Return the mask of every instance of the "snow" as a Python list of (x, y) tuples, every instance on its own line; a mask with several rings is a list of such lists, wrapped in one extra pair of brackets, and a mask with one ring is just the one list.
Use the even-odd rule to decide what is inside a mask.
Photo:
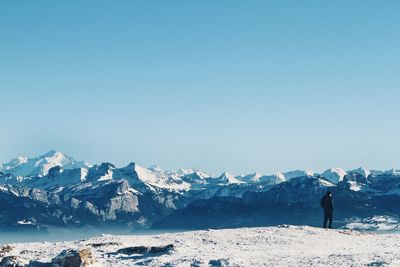
[(221, 176), (217, 178), (218, 182), (224, 184), (241, 184), (245, 182), (241, 181), (226, 171)]
[(388, 170), (384, 172), (383, 173), (383, 174), (388, 175), (396, 176), (400, 176), (400, 170), (396, 169), (393, 168), (393, 169)]
[[(120, 236), (103, 235), (89, 239), (77, 241), (52, 243), (47, 242), (18, 244), (10, 244), (14, 248), (8, 255), (15, 255), (30, 260), (48, 262), (63, 250), (68, 248), (77, 249), (90, 248), (98, 262), (91, 266), (234, 266), (400, 266), (400, 235), (395, 233), (387, 234), (379, 234), (346, 230), (329, 230), (304, 226), (282, 226), (280, 227), (246, 228), (198, 231), (152, 235), (142, 235)], [(152, 255), (144, 254), (125, 255), (115, 253), (118, 249), (134, 246), (164, 246), (172, 243), (174, 248), (171, 252)], [(100, 243), (106, 244), (103, 246), (91, 246)]]
[(159, 172), (163, 172), (164, 171), (161, 167), (157, 165), (154, 165), (148, 168), (150, 171)]
[(362, 185), (361, 185), (356, 182), (352, 181), (348, 181), (348, 183), (350, 186), (349, 188), (354, 191), (361, 191), (363, 189)]
[(277, 180), (282, 182), (285, 181), (291, 180), (291, 179), (300, 177), (309, 176), (313, 176), (315, 173), (313, 171), (309, 170), (303, 171), (305, 170), (293, 170), (295, 171), (281, 172), (277, 172), (272, 175), (272, 176), (277, 178)]
[(108, 170), (107, 173), (106, 173), (97, 180), (97, 181), (101, 182), (99, 181), (105, 181), (112, 180), (113, 178), (113, 172), (112, 170)]
[(81, 168), (80, 171), (80, 175), (81, 173), (80, 178), (81, 182), (85, 182), (88, 175), (88, 169), (84, 168)]
[(260, 182), (260, 179), (263, 175), (259, 173), (255, 172), (256, 173), (248, 174), (242, 174), (235, 177), (237, 179), (243, 182), (248, 183), (252, 182), (255, 183)]
[(347, 173), (342, 169), (340, 168), (333, 168), (326, 170), (323, 174), (322, 172), (322, 176), (331, 182), (336, 183), (337, 183), (343, 180), (343, 179)]
[(20, 220), (22, 221), (17, 221), (17, 224), (22, 225), (34, 225), (34, 223), (30, 221), (24, 220)]
[(346, 224), (346, 228), (348, 229), (357, 230), (390, 231), (399, 230), (400, 228), (399, 222), (394, 218), (390, 216), (382, 215), (377, 215), (370, 217), (361, 219), (357, 218), (353, 220)]
[(247, 183), (254, 183), (265, 182), (278, 183), (282, 182), (287, 181), (294, 178), (306, 176), (312, 176), (315, 174), (314, 172), (309, 170), (305, 171), (299, 170), (294, 170), (296, 171), (291, 171), (283, 173), (284, 172), (277, 172), (271, 175), (263, 175), (257, 172), (250, 174), (242, 174), (236, 177), (237, 180)]
[[(250, 184), (263, 183), (273, 185), (299, 177), (314, 176), (318, 174), (310, 170), (297, 170), (285, 172), (279, 172), (267, 175), (256, 172), (237, 176), (236, 177), (226, 172), (220, 176), (212, 176), (195, 168), (174, 170), (174, 171), (166, 170), (156, 165), (145, 168), (133, 163), (124, 168), (119, 169), (110, 164), (110, 170), (103, 172), (101, 176), (97, 178), (100, 181), (125, 178), (128, 176), (130, 182), (138, 182), (137, 179), (147, 185), (148, 188), (156, 190), (160, 188), (177, 192), (183, 194), (193, 189), (201, 189), (218, 185), (223, 186), (235, 184)], [(95, 172), (88, 171), (90, 165), (82, 161), (77, 161), (63, 153), (53, 150), (45, 154), (32, 158), (21, 156), (14, 159), (7, 163), (0, 164), (0, 170), (7, 175), (1, 175), (0, 183), (11, 184), (21, 184), (29, 186), (38, 186), (41, 188), (48, 188), (52, 186), (65, 186), (69, 184), (75, 184), (89, 181)], [(373, 170), (368, 170), (364, 168), (360, 168), (348, 171), (360, 174), (371, 179), (377, 178), (382, 179), (383, 176), (387, 176), (400, 177), (400, 170), (394, 169), (385, 171)], [(342, 181), (347, 172), (339, 168), (331, 168), (321, 174), (326, 180), (335, 184)], [(50, 177), (46, 176), (50, 169), (56, 166), (61, 166), (61, 173), (55, 177)], [(362, 189), (362, 185), (352, 184), (352, 189), (358, 191)], [(394, 188), (393, 193), (398, 194), (398, 188)], [(79, 173), (70, 171), (79, 169)], [(121, 169), (126, 170), (121, 175)], [(6, 176), (9, 174), (13, 174), (13, 176)]]
[[(46, 189), (55, 186), (66, 186), (85, 182), (88, 174), (88, 169), (84, 168), (79, 168), (75, 169), (71, 169), (63, 170), (57, 175), (55, 180), (53, 176), (34, 177), (27, 180), (25, 177), (25, 184), (30, 187)], [(107, 180), (105, 176), (99, 179)]]
[(285, 181), (286, 180), (285, 176), (282, 172), (278, 172), (273, 175), (275, 176), (281, 180), (281, 181)]
[(181, 181), (179, 176), (172, 172), (165, 171), (158, 167), (158, 170), (154, 170), (154, 167), (149, 169), (143, 167), (139, 165), (135, 164), (134, 167), (139, 179), (140, 180), (145, 183), (151, 185), (155, 187), (173, 190), (178, 191), (186, 191), (190, 189), (190, 184), (186, 182)]
[(279, 172), (275, 174), (271, 175), (264, 175), (257, 172), (250, 174), (244, 174), (234, 177), (237, 179), (245, 183), (263, 183), (263, 182), (271, 184), (277, 184), (285, 181), (285, 178), (283, 173)]
[(128, 190), (130, 192), (136, 195), (142, 195), (142, 193), (137, 190), (133, 188), (129, 187)]
[(283, 173), (284, 176), (286, 180), (288, 180), (299, 177), (308, 176), (313, 176), (314, 174), (314, 172), (310, 170), (302, 171), (304, 170), (294, 170), (296, 171), (291, 171)]
[(349, 173), (352, 172), (357, 173), (365, 177), (365, 178), (369, 178), (368, 177), (371, 173), (370, 171), (362, 167), (348, 171)]
[(179, 176), (182, 176), (192, 174), (197, 172), (200, 170), (194, 169), (180, 169), (174, 172)]
[(9, 173), (13, 174), (17, 176), (45, 176), (52, 167), (59, 166), (65, 169), (70, 169), (83, 167), (84, 168), (91, 167), (88, 163), (81, 161), (77, 161), (63, 153), (53, 150), (43, 155), (38, 156), (34, 158), (30, 158), (23, 156), (18, 157), (14, 159), (7, 163), (2, 164), (0, 170), (5, 173)]
[(331, 182), (320, 179), (319, 182), (322, 186), (329, 187), (333, 187), (335, 184)]

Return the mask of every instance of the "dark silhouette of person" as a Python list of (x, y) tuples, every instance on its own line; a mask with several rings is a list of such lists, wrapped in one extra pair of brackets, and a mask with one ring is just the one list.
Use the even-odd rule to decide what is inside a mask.
[(333, 203), (332, 192), (328, 191), (327, 191), (325, 195), (322, 198), (320, 202), (322, 209), (323, 207), (324, 212), (324, 216), (323, 227), (326, 228), (327, 228), (327, 224), (329, 221), (328, 227), (331, 228), (332, 228), (333, 213), (334, 208), (333, 207)]

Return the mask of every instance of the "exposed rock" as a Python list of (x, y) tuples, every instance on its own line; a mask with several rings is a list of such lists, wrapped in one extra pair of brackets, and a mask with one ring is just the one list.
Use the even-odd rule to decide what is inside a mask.
[(214, 260), (210, 260), (209, 262), (209, 266), (214, 267), (223, 267), (227, 266), (225, 267), (232, 266), (236, 266), (238, 265), (233, 265), (229, 263), (229, 259), (218, 259)]
[(5, 253), (11, 252), (13, 248), (9, 245), (3, 245), (5, 246), (1, 246), (0, 249), (0, 257), (3, 257), (7, 254)]
[(58, 256), (51, 260), (54, 267), (79, 267), (88, 266), (91, 264), (95, 263), (95, 260), (90, 249), (83, 249), (78, 251), (78, 250), (69, 249), (67, 250), (63, 250)]
[(121, 243), (115, 242), (108, 242), (104, 243), (93, 243), (88, 245), (94, 248), (96, 248), (106, 246), (116, 246), (121, 245)]
[(125, 254), (129, 255), (134, 254), (155, 254), (168, 253), (175, 248), (173, 244), (168, 244), (170, 245), (162, 246), (154, 246), (150, 247), (144, 246), (139, 246), (123, 248), (116, 251), (116, 254)]
[(30, 261), (28, 267), (53, 267), (53, 264), (50, 262), (46, 262), (34, 261)]
[(7, 253), (11, 251), (12, 251), (13, 248), (9, 245), (4, 245), (0, 247), (0, 252)]
[(16, 256), (7, 256), (2, 259), (0, 263), (0, 267), (23, 267), (27, 266), (29, 262), (26, 260)]

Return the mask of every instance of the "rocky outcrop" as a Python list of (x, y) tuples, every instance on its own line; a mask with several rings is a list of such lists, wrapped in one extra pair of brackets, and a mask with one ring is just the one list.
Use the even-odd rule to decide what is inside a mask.
[(4, 257), (7, 253), (11, 252), (13, 248), (9, 245), (4, 245), (0, 247), (0, 257)]
[(55, 267), (81, 267), (88, 266), (94, 263), (95, 263), (95, 259), (90, 249), (86, 249), (78, 250), (69, 249), (63, 251), (56, 257), (52, 260), (52, 266)]
[(100, 248), (106, 246), (117, 246), (121, 245), (121, 243), (115, 242), (108, 242), (104, 243), (93, 243), (88, 245), (94, 248)]
[(0, 267), (24, 267), (28, 265), (29, 261), (19, 257), (15, 256), (7, 256), (3, 258), (0, 263)]
[(321, 213), (320, 200), (327, 190), (333, 191), (335, 210), (335, 227), (344, 226), (349, 218), (364, 218), (376, 215), (388, 215), (400, 218), (400, 208), (398, 204), (400, 200), (400, 178), (396, 176), (383, 176), (375, 177), (371, 175), (368, 179), (356, 173), (350, 173), (339, 184), (334, 184), (321, 177), (298, 177), (275, 186), (264, 192), (246, 192), (242, 198), (228, 197), (214, 197), (209, 199), (193, 201), (186, 208), (178, 210), (154, 223), (152, 228), (193, 229), (218, 228), (252, 226), (268, 226), (286, 224), (321, 226)]
[(125, 254), (129, 255), (134, 254), (162, 254), (171, 252), (174, 248), (174, 244), (168, 244), (170, 245), (160, 246), (150, 246), (152, 247), (144, 246), (140, 246), (128, 247), (120, 249), (115, 252), (115, 254)]

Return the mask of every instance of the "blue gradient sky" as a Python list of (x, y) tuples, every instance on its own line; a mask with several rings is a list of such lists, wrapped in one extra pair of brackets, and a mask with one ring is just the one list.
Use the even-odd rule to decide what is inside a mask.
[(158, 163), (163, 168), (197, 167), (215, 174), (227, 170), (235, 173), (258, 171), (268, 173), (280, 170), (301, 169), (323, 170), (330, 167), (351, 168), (361, 166), (384, 169), (400, 166), (400, 87), (400, 1), (207, 1), (0, 1), (0, 126), (0, 163), (22, 154), (31, 156), (55, 149), (94, 163), (108, 160), (121, 167), (131, 161), (147, 166)]

